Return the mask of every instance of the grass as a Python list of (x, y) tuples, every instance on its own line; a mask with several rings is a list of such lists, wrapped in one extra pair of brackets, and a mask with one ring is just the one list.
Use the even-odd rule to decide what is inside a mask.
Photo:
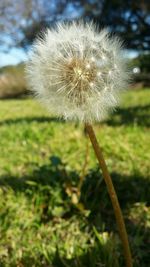
[[(86, 169), (86, 175), (79, 199), (77, 193), (77, 188), (84, 164), (87, 139), (84, 134), (83, 126), (73, 123), (66, 123), (51, 116), (33, 99), (0, 100), (0, 214), (0, 267), (7, 267), (84, 267), (124, 267), (124, 262), (121, 244), (119, 238), (111, 205), (102, 176), (97, 164), (93, 151), (90, 146), (88, 158), (88, 165)], [(150, 240), (150, 186), (149, 176), (150, 172), (150, 156), (148, 148), (150, 141), (149, 131), (150, 89), (130, 90), (125, 96), (120, 109), (104, 123), (95, 125), (96, 134), (103, 148), (104, 154), (118, 194), (120, 203), (124, 214), (134, 261), (134, 267), (146, 267), (150, 265), (148, 240)]]

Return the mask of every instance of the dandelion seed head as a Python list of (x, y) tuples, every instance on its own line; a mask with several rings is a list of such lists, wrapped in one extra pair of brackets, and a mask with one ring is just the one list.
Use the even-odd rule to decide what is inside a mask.
[(88, 122), (101, 121), (106, 118), (109, 113), (114, 109), (118, 102), (120, 92), (127, 87), (129, 76), (127, 69), (125, 60), (122, 55), (121, 41), (116, 37), (111, 37), (106, 29), (99, 32), (94, 24), (74, 23), (71, 24), (59, 23), (54, 30), (47, 29), (42, 39), (38, 38), (33, 46), (31, 55), (26, 67), (26, 70), (28, 83), (31, 89), (50, 111), (67, 120), (77, 120), (83, 122)]

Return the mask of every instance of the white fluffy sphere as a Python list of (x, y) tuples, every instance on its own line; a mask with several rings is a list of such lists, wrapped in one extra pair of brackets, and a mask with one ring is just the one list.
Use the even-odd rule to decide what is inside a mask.
[(31, 55), (26, 67), (28, 83), (31, 89), (50, 111), (65, 119), (74, 120), (89, 123), (96, 121), (101, 121), (107, 117), (108, 113), (114, 109), (118, 102), (119, 93), (127, 86), (129, 77), (125, 60), (122, 53), (121, 44), (120, 40), (116, 37), (110, 36), (107, 30), (98, 31), (93, 23), (87, 24), (74, 22), (70, 24), (58, 23), (55, 29), (49, 29), (43, 34), (43, 38), (38, 38), (34, 44)]

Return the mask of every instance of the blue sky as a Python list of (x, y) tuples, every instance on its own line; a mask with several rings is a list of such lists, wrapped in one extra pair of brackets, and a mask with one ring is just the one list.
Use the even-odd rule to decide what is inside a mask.
[(0, 67), (10, 65), (15, 65), (21, 62), (26, 60), (27, 59), (27, 55), (26, 54), (23, 50), (15, 48), (12, 48), (14, 49), (10, 49), (12, 50), (6, 53), (4, 52), (0, 52)]

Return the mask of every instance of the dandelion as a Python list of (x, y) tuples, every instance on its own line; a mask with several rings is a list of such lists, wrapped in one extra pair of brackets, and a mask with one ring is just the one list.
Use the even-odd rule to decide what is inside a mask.
[(27, 66), (27, 74), (30, 88), (34, 91), (37, 96), (47, 107), (50, 111), (67, 120), (76, 120), (82, 122), (91, 123), (95, 121), (101, 121), (106, 118), (109, 113), (116, 107), (118, 102), (120, 93), (126, 88), (128, 81), (128, 73), (126, 69), (125, 59), (122, 57), (121, 42), (117, 37), (110, 38), (109, 34), (107, 30), (103, 30), (99, 33), (93, 24), (79, 24), (73, 23), (71, 24), (58, 24), (55, 30), (56, 31), (48, 29), (45, 33), (43, 39), (39, 38), (34, 44), (32, 54)]
[(113, 206), (120, 235), (123, 245), (125, 258), (127, 267), (132, 267), (132, 261), (127, 234), (122, 214), (116, 193), (103, 156), (102, 151), (97, 141), (92, 125), (95, 121), (101, 121), (107, 117), (110, 112), (117, 106), (120, 94), (128, 86), (129, 75), (123, 55), (121, 47), (121, 41), (116, 37), (111, 37), (107, 30), (98, 31), (96, 27), (93, 23), (88, 24), (78, 23), (64, 24), (58, 23), (55, 29), (49, 29), (43, 34), (43, 38), (38, 38), (33, 47), (31, 55), (28, 63), (26, 69), (28, 83), (31, 89), (44, 105), (52, 112), (66, 120), (72, 120), (84, 123), (86, 131), (89, 136), (102, 171), (103, 175)]

